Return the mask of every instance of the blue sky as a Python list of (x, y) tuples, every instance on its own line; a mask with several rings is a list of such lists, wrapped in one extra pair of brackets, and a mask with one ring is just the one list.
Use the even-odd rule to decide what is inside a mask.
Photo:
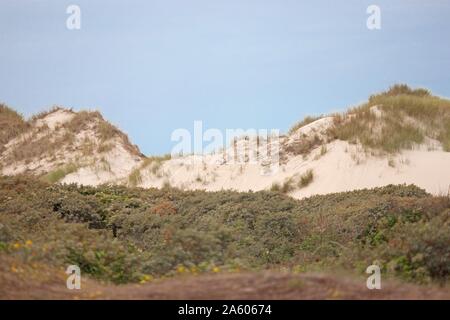
[[(0, 0), (0, 100), (27, 116), (55, 105), (84, 109), (99, 109), (109, 121), (117, 125), (148, 155), (169, 152), (175, 143), (170, 141), (172, 130), (179, 128), (193, 129), (193, 120), (202, 120), (205, 128), (279, 129), (285, 131), (295, 122), (307, 115), (335, 112), (364, 101), (369, 95), (398, 82), (427, 87), (437, 95), (450, 96), (450, 0), (374, 0), (316, 1), (284, 0), (150, 0), (146, 1), (50, 0)], [(71, 4), (80, 5), (82, 15), (81, 30), (66, 29), (66, 8)], [(366, 8), (374, 3), (381, 8), (381, 30), (368, 30), (366, 26)]]

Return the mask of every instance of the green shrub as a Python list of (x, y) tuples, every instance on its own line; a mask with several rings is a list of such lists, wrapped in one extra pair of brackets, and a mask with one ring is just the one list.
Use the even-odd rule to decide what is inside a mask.
[(139, 265), (140, 260), (136, 252), (132, 247), (126, 248), (115, 240), (102, 243), (98, 242), (94, 248), (88, 245), (84, 245), (67, 248), (68, 252), (66, 259), (68, 263), (78, 265), (83, 272), (95, 278), (103, 280), (108, 280), (117, 283), (137, 282), (142, 276)]
[[(255, 192), (243, 193), (228, 191), (215, 192), (195, 191), (183, 191), (168, 187), (164, 189), (144, 189), (121, 186), (86, 186), (49, 184), (28, 176), (0, 177), (0, 238), (1, 250), (8, 254), (23, 258), (28, 263), (33, 261), (63, 267), (70, 263), (79, 265), (85, 273), (93, 277), (117, 283), (136, 282), (145, 274), (156, 276), (168, 276), (193, 269), (199, 272), (209, 272), (213, 266), (232, 270), (237, 265), (248, 270), (297, 266), (308, 269), (322, 270), (344, 268), (356, 271), (378, 259), (385, 271), (399, 278), (417, 282), (448, 281), (450, 260), (448, 244), (450, 232), (448, 221), (450, 202), (447, 197), (433, 197), (415, 186), (394, 186), (317, 196), (299, 200), (293, 199), (279, 192)], [(14, 243), (24, 244), (29, 239), (34, 244), (29, 248), (14, 249)]]

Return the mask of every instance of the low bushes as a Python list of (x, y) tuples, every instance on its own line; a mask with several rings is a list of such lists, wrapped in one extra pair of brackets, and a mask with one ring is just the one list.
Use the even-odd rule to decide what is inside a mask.
[(329, 269), (340, 267), (361, 271), (375, 260), (381, 261), (384, 272), (412, 282), (448, 281), (450, 260), (448, 244), (450, 231), (449, 221), (450, 203), (446, 197), (433, 197), (415, 186), (394, 186), (312, 197), (299, 201), (286, 196), (279, 192), (258, 192), (242, 193), (227, 191), (216, 192), (186, 191), (171, 188), (147, 190), (120, 186), (80, 187), (73, 185), (49, 185), (32, 177), (0, 177), (0, 241), (10, 254), (18, 255), (20, 250), (12, 248), (16, 242), (32, 241), (32, 253), (26, 259), (62, 266), (76, 263), (86, 273), (94, 277), (119, 283), (139, 281), (146, 275), (154, 277), (172, 275), (189, 270), (208, 272), (215, 270), (253, 269), (302, 266), (303, 271), (312, 268)]

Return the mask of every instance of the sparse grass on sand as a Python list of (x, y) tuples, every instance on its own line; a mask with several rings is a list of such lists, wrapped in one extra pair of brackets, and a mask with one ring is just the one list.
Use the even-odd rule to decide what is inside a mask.
[(298, 129), (311, 123), (322, 118), (324, 116), (306, 116), (304, 119), (298, 122), (293, 126), (289, 129), (288, 133), (291, 134), (298, 130)]
[(146, 157), (144, 160), (143, 164), (141, 165), (141, 169), (146, 169), (144, 168), (150, 167), (150, 170), (152, 174), (156, 175), (160, 169), (164, 161), (170, 160), (171, 159), (171, 155), (170, 154), (166, 154), (162, 156), (154, 156)]
[(285, 179), (281, 184), (277, 182), (273, 182), (269, 190), (272, 192), (279, 192), (283, 194), (287, 194), (299, 188), (303, 188), (308, 186), (312, 182), (314, 178), (314, 174), (312, 169), (309, 169), (303, 174), (299, 177), (296, 175)]
[(309, 186), (307, 185), (311, 184), (314, 178), (314, 173), (312, 169), (310, 169), (305, 172), (305, 173), (301, 175), (300, 180), (298, 184), (299, 188), (303, 188)]
[(63, 166), (59, 168), (49, 172), (42, 177), (43, 180), (50, 183), (54, 183), (58, 182), (64, 178), (65, 176), (69, 174), (77, 171), (79, 167), (77, 164), (73, 163), (69, 163), (69, 164)]
[(141, 171), (147, 168), (150, 168), (150, 172), (154, 175), (158, 175), (160, 169), (161, 169), (163, 162), (171, 159), (171, 154), (166, 154), (162, 156), (152, 156), (146, 157), (142, 163), (139, 167), (134, 169), (130, 174), (128, 178), (129, 185), (134, 187), (142, 183), (142, 175)]
[(295, 188), (294, 178), (292, 176), (284, 181), (280, 191), (286, 194), (294, 190)]
[[(403, 84), (398, 84), (391, 87), (386, 91), (370, 96), (369, 101), (344, 113), (333, 114), (334, 123), (327, 133), (328, 140), (338, 139), (347, 141), (353, 144), (360, 143), (364, 148), (390, 154), (412, 148), (425, 142), (426, 137), (439, 141), (444, 151), (450, 152), (450, 100), (434, 96), (428, 90), (420, 88), (413, 89)], [(285, 150), (296, 155), (301, 154), (307, 154), (323, 141), (318, 136), (304, 137), (289, 145)], [(321, 117), (308, 117), (296, 124), (289, 130), (289, 134), (308, 124), (321, 118)]]
[(33, 115), (30, 119), (30, 122), (36, 122), (36, 121), (44, 118), (49, 115), (53, 113), (61, 110), (65, 110), (69, 112), (73, 112), (73, 110), (71, 109), (64, 109), (63, 107), (57, 106), (53, 106), (53, 107)]
[(139, 168), (135, 168), (137, 169), (133, 169), (128, 178), (128, 182), (130, 186), (135, 187), (142, 183), (142, 176)]
[[(40, 119), (42, 119), (54, 112), (61, 110), (67, 110), (60, 107), (54, 107), (47, 111), (42, 112), (32, 117), (29, 121), (25, 121), (23, 117), (5, 105), (0, 105), (0, 144), (1, 142), (0, 152), (3, 151), (4, 145), (13, 138), (21, 137), (4, 160), (4, 164), (10, 164), (22, 161), (26, 163), (45, 157), (51, 156), (66, 149), (69, 152), (74, 150), (75, 143), (77, 142), (76, 148), (81, 151), (84, 156), (88, 156), (93, 154), (96, 149), (98, 153), (103, 153), (113, 150), (115, 138), (122, 142), (122, 146), (132, 154), (142, 156), (138, 148), (130, 143), (127, 135), (105, 120), (98, 111), (80, 111), (76, 113), (70, 110), (67, 112), (73, 112), (74, 116), (71, 120), (55, 128), (55, 130), (49, 130), (48, 126), (44, 125), (38, 128), (31, 125)], [(86, 139), (76, 142), (76, 137), (81, 131), (89, 129), (94, 130), (97, 134), (98, 146), (94, 139)], [(22, 136), (21, 135), (27, 132), (31, 134)]]
[[(411, 149), (416, 145), (424, 142), (425, 136), (438, 140), (442, 144), (444, 151), (450, 151), (450, 101), (434, 96), (428, 91), (424, 89), (412, 89), (405, 85), (395, 85), (385, 92), (371, 96), (368, 102), (345, 113), (336, 115), (334, 119), (334, 125), (329, 131), (330, 137), (348, 141), (352, 143), (360, 142), (366, 148), (379, 150), (388, 153), (396, 153), (403, 149)], [(378, 108), (380, 115), (375, 114), (374, 107)]]

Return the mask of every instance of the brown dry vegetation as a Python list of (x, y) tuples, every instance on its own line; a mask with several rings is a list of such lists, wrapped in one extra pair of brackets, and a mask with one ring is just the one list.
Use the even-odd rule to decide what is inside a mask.
[(306, 136), (306, 135), (289, 144), (290, 145), (285, 145), (283, 149), (287, 152), (296, 155), (305, 155), (309, 154), (312, 150), (319, 146), (323, 144), (324, 142), (317, 134), (310, 136)]
[(4, 104), (0, 104), (0, 152), (4, 152), (4, 145), (14, 138), (23, 133), (29, 129), (29, 124), (24, 120), (23, 116), (18, 113)]
[(293, 126), (289, 129), (288, 133), (291, 134), (298, 130), (298, 129), (311, 123), (322, 118), (324, 116), (306, 116), (304, 119), (298, 122)]
[(42, 111), (38, 113), (31, 116), (30, 121), (31, 122), (35, 122), (38, 120), (42, 119), (51, 114), (58, 111), (63, 110), (74, 113), (72, 109), (66, 109), (62, 107), (58, 106), (54, 106), (50, 108), (50, 109)]
[[(54, 107), (47, 111), (42, 112), (34, 116), (27, 122), (18, 114), (6, 106), (2, 105), (0, 109), (0, 121), (2, 126), (0, 133), (0, 139), (3, 146), (8, 141), (19, 136), (27, 131), (31, 134), (22, 137), (12, 148), (11, 152), (4, 158), (4, 164), (10, 164), (22, 161), (26, 163), (47, 157), (53, 157), (58, 153), (64, 151), (73, 152), (71, 151), (81, 150), (83, 156), (93, 155), (95, 150), (102, 154), (111, 151), (114, 146), (110, 141), (118, 136), (124, 148), (133, 154), (142, 156), (138, 148), (130, 143), (128, 137), (118, 129), (103, 119), (102, 115), (97, 111), (82, 111), (75, 113), (73, 118), (69, 121), (51, 130), (45, 124), (37, 128), (31, 125), (40, 119), (42, 119), (55, 111), (64, 110), (60, 107)], [(90, 139), (85, 139), (77, 143), (76, 138), (78, 133), (90, 129), (97, 133), (98, 143)]]
[(23, 161), (26, 163), (30, 162), (36, 159), (40, 159), (46, 156), (50, 156), (62, 150), (63, 147), (68, 147), (72, 146), (75, 140), (75, 136), (70, 132), (66, 132), (61, 135), (55, 135), (49, 131), (45, 134), (36, 139), (36, 137), (32, 135), (24, 137), (15, 145), (5, 160), (6, 164)]
[(311, 184), (314, 178), (314, 173), (312, 169), (310, 169), (305, 172), (305, 173), (301, 175), (300, 180), (298, 183), (299, 188), (303, 188), (309, 186), (307, 185)]

